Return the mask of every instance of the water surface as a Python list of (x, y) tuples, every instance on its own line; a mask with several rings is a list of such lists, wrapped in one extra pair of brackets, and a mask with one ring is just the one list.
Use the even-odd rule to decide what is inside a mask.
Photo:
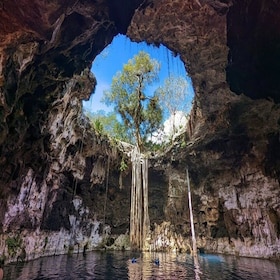
[[(266, 260), (219, 255), (204, 254), (199, 256), (199, 267), (196, 267), (191, 256), (184, 254), (150, 253), (134, 254), (131, 252), (90, 252), (84, 256), (81, 254), (70, 256), (65, 255), (61, 256), (46, 257), (24, 263), (5, 265), (5, 280), (49, 280), (53, 279), (68, 280), (112, 279), (117, 280), (122, 279), (137, 280), (160, 279), (164, 280), (173, 279), (179, 280), (184, 279), (192, 279), (203, 280), (207, 279), (222, 280), (252, 279), (253, 280), (275, 280), (280, 279), (280, 263)], [(159, 263), (155, 262), (158, 258)], [(136, 260), (132, 261), (134, 257)]]

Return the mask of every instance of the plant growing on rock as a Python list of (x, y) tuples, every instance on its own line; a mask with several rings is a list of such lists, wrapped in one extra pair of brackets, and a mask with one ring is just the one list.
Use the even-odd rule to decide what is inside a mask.
[(120, 164), (120, 170), (121, 172), (125, 171), (128, 167), (127, 163), (125, 161), (123, 157)]
[(6, 245), (8, 249), (8, 252), (11, 257), (15, 257), (17, 253), (19, 248), (21, 248), (22, 242), (22, 238), (21, 240), (20, 236), (15, 236), (17, 237), (8, 237), (6, 240)]

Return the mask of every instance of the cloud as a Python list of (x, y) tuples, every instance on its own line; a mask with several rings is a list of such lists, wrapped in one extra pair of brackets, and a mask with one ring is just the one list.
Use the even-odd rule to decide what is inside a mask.
[(169, 142), (170, 140), (174, 140), (174, 139), (185, 131), (188, 120), (188, 118), (184, 112), (180, 111), (176, 111), (175, 114), (171, 115), (164, 123), (164, 125), (163, 130), (161, 130), (157, 131), (155, 136), (152, 136), (151, 141), (154, 143), (160, 144)]

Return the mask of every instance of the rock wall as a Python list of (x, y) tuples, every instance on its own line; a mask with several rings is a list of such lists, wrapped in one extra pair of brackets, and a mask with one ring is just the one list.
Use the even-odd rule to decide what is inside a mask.
[[(279, 23), (275, 18), (280, 5), (274, 1), (240, 2), (234, 1), (179, 1), (153, 1), (137, 9), (127, 33), (133, 40), (165, 45), (180, 56), (192, 78), (196, 94), (185, 142), (186, 146), (178, 144), (162, 161), (169, 185), (169, 193), (166, 209), (166, 221), (170, 221), (172, 225), (163, 224), (159, 239), (165, 240), (164, 244), (156, 248), (188, 248), (181, 241), (179, 246), (174, 246), (174, 240), (182, 240), (182, 236), (190, 236), (189, 212), (187, 201), (185, 168), (189, 166), (192, 185), (194, 189), (194, 208), (196, 220), (196, 228), (199, 238), (199, 246), (205, 250), (246, 256), (279, 258), (279, 155), (271, 143), (279, 143), (279, 106), (274, 103), (279, 98), (278, 82), (273, 77), (279, 72), (274, 65), (280, 52), (275, 43), (279, 37), (279, 28), (272, 28), (273, 32), (268, 34), (263, 30), (272, 24), (267, 17), (271, 17), (277, 27)], [(244, 93), (254, 98), (267, 97), (272, 101), (259, 100), (254, 102), (246, 97), (233, 95), (232, 90), (238, 93)], [(272, 63), (268, 70), (268, 60)], [(170, 163), (165, 166), (166, 161)]]
[(82, 100), (89, 98), (96, 82), (89, 69), (94, 58), (118, 33), (127, 34), (133, 41), (145, 41), (150, 44), (163, 44), (180, 56), (193, 80), (195, 97), (188, 128), (182, 140), (165, 154), (152, 160), (150, 172), (150, 207), (151, 229), (150, 246), (157, 250), (189, 250), (190, 240), (188, 209), (186, 197), (185, 167), (189, 167), (193, 192), (195, 224), (200, 247), (210, 251), (257, 257), (279, 257), (280, 214), (279, 201), (280, 156), (279, 151), (279, 85), (277, 63), (279, 59), (279, 2), (274, 0), (241, 1), (233, 0), (176, 0), (62, 1), (54, 3), (24, 0), (19, 3), (15, 1), (3, 1), (0, 5), (0, 244), (0, 253), (10, 260), (29, 259), (40, 256), (92, 249), (102, 245), (111, 246), (116, 237), (127, 232), (129, 223), (129, 201), (130, 187), (129, 168), (123, 175), (123, 184), (119, 182), (120, 174), (119, 167), (123, 154), (106, 139), (89, 129), (89, 123), (82, 113)]
[[(169, 153), (169, 161), (162, 162), (166, 176), (169, 180), (169, 192), (166, 210), (166, 220), (171, 222), (176, 233), (190, 235), (190, 225), (187, 190), (186, 169), (188, 167), (191, 179), (191, 183), (195, 224), (199, 247), (205, 251), (212, 252), (228, 253), (243, 256), (271, 258), (279, 259), (279, 178), (276, 174), (277, 166), (272, 167), (272, 162), (278, 161), (278, 153), (275, 153), (275, 160), (266, 158), (274, 149), (271, 144), (272, 139), (279, 138), (279, 107), (270, 101), (253, 101), (243, 96), (242, 101), (231, 104), (231, 108), (228, 112), (228, 118), (224, 120), (230, 124), (227, 128), (213, 134), (210, 130), (202, 137), (193, 142), (187, 142), (187, 146), (182, 149), (182, 139)], [(162, 164), (155, 162), (157, 168)]]
[[(46, 111), (48, 122), (40, 124), (39, 128), (42, 139), (36, 140), (36, 145), (29, 147), (35, 151), (23, 151), (28, 157), (23, 156), (16, 174), (11, 174), (7, 179), (5, 192), (2, 193), (1, 202), (1, 253), (11, 260), (36, 258), (40, 256), (87, 250), (95, 248), (102, 242), (102, 233), (100, 225), (102, 218), (100, 210), (99, 217), (92, 209), (91, 196), (94, 196), (93, 190), (96, 185), (100, 186), (105, 194), (104, 182), (110, 171), (107, 167), (109, 160), (111, 165), (117, 170), (120, 163), (119, 158), (119, 151), (110, 144), (109, 140), (94, 133), (87, 119), (82, 113), (81, 98), (83, 98), (83, 92), (90, 92), (95, 84), (95, 79), (86, 68), (80, 75), (75, 75), (65, 83), (59, 98), (52, 102), (50, 110)], [(82, 198), (84, 189), (87, 189), (87, 200)]]
[[(119, 153), (116, 148), (112, 147), (107, 139), (93, 132), (88, 121), (82, 114), (82, 99), (88, 99), (94, 89), (96, 82), (89, 70), (93, 58), (109, 43), (117, 32), (114, 19), (109, 17), (113, 8), (102, 2), (98, 3), (71, 1), (56, 3), (22, 1), (18, 4), (14, 1), (4, 1), (0, 6), (0, 47), (1, 51), (0, 82), (0, 232), (0, 255), (10, 260), (15, 260), (19, 257), (25, 260), (40, 256), (94, 248), (102, 242), (100, 222), (103, 218), (103, 203), (98, 200), (98, 192), (105, 196), (105, 178), (109, 176), (108, 161), (118, 177)], [(126, 14), (128, 20), (131, 12), (128, 4)]]

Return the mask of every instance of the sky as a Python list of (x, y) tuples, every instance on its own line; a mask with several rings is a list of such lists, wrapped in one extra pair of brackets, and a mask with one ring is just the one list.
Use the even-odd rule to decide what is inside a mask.
[(171, 51), (162, 45), (158, 48), (144, 43), (139, 43), (131, 42), (130, 39), (123, 35), (119, 35), (114, 38), (111, 44), (104, 49), (95, 59), (93, 62), (91, 70), (94, 74), (97, 80), (97, 85), (94, 94), (92, 94), (89, 101), (84, 101), (83, 104), (84, 109), (91, 112), (96, 112), (99, 110), (103, 110), (107, 112), (114, 110), (103, 103), (101, 101), (103, 95), (103, 91), (110, 88), (113, 76), (118, 72), (122, 70), (123, 65), (127, 63), (129, 59), (134, 58), (132, 57), (137, 54), (142, 50), (150, 54), (150, 57), (159, 61), (161, 65), (161, 69), (159, 75), (159, 81), (153, 84), (149, 89), (152, 92), (164, 84), (164, 80), (171, 75), (186, 77), (190, 85), (189, 90), (190, 93), (187, 101), (191, 103), (194, 95), (191, 80), (187, 75), (183, 64), (179, 56), (174, 56)]

